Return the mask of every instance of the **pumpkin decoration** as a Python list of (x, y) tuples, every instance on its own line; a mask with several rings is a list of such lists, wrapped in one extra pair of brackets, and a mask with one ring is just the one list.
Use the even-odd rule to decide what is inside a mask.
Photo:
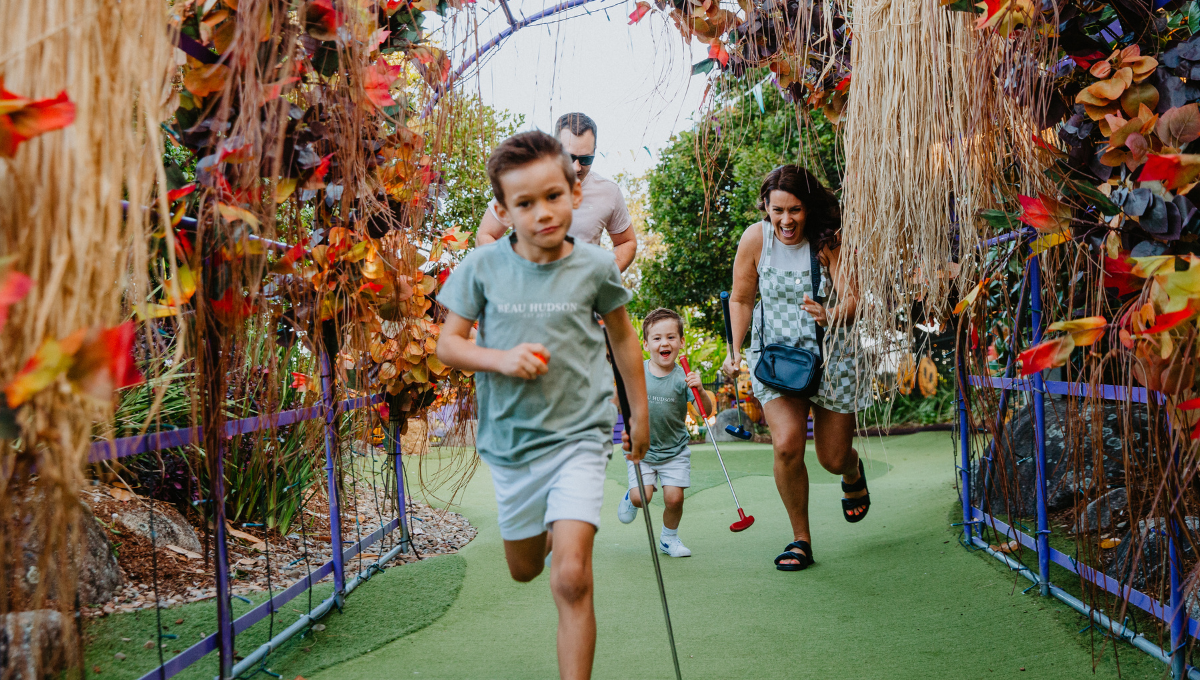
[(919, 387), (921, 392), (924, 397), (931, 397), (936, 395), (939, 378), (937, 367), (928, 354), (921, 359), (917, 370)]

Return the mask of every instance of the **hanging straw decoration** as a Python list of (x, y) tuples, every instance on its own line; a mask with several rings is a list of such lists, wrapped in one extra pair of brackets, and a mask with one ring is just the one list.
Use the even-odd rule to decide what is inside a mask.
[[(859, 0), (853, 4), (852, 78), (846, 111), (844, 205), (842, 260), (859, 289), (858, 320), (863, 335), (884, 339), (898, 327), (911, 334), (912, 325), (945, 317), (953, 283), (971, 281), (982, 232), (974, 214), (994, 204), (992, 185), (999, 176), (999, 97), (993, 73), (993, 51), (986, 49), (989, 36), (973, 31), (968, 14), (948, 12), (934, 0)], [(923, 302), (926, 316), (916, 319), (911, 312), (917, 302)], [(876, 343), (870, 352), (888, 351), (887, 343)]]
[[(54, 651), (15, 673), (82, 665), (81, 648), (72, 614), (91, 594), (77, 590), (78, 555), (85, 545), (85, 522), (94, 523), (78, 500), (94, 422), (112, 417), (112, 399), (101, 397), (118, 385), (78, 383), (84, 360), (103, 361), (108, 357), (83, 356), (89, 347), (100, 348), (101, 329), (112, 329), (128, 316), (127, 294), (145, 296), (147, 239), (151, 218), (146, 210), (123, 210), (122, 199), (134, 206), (152, 205), (151, 193), (163, 174), (160, 129), (169, 99), (172, 50), (164, 1), (158, 0), (41, 0), (0, 3), (0, 82), (7, 91), (30, 101), (52, 100), (54, 109), (38, 104), (20, 115), (50, 112), (58, 121), (41, 135), (6, 136), (13, 130), (29, 132), (31, 117), (0, 122), (0, 275), (23, 274), (29, 290), (9, 309), (0, 339), (0, 384), (7, 385), (28, 362), (50, 369), (54, 363), (74, 359), (74, 371), (53, 373), (51, 387), (31, 395), (17, 410), (4, 412), (9, 425), (0, 442), (0, 583), (0, 615), (37, 609), (40, 621), (59, 620), (52, 638), (31, 646)], [(82, 347), (73, 358), (70, 351), (82, 338)], [(14, 301), (5, 290), (5, 306)]]

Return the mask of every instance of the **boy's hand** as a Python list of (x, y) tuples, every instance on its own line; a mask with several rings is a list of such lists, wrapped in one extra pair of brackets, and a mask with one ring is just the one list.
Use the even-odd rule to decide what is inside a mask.
[(549, 351), (542, 344), (532, 343), (523, 343), (503, 352), (496, 370), (506, 376), (532, 380), (548, 372)]
[(642, 461), (648, 449), (648, 441), (641, 442), (639, 447), (636, 442), (632, 442), (628, 430), (622, 431), (622, 448), (626, 451), (625, 458), (630, 461)]
[(703, 390), (703, 384), (700, 375), (695, 370), (685, 375), (685, 382), (689, 388), (694, 388), (699, 390)]

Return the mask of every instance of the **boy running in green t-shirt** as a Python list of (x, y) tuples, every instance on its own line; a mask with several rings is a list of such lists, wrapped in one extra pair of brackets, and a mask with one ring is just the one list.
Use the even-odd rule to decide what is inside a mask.
[[(514, 235), (472, 251), (454, 270), (437, 298), (449, 311), (437, 347), (438, 357), (447, 365), (475, 372), (478, 418), (477, 451), (491, 470), (507, 564), (514, 579), (525, 583), (540, 575), (553, 538), (550, 584), (559, 615), (557, 646), (561, 678), (589, 679), (595, 650), (596, 628), (593, 603), (592, 548), (599, 525), (605, 471), (616, 413), (613, 403), (613, 373), (606, 359), (604, 330), (593, 315), (602, 315), (629, 398), (632, 422), (629, 459), (641, 459), (648, 447), (647, 405), (637, 336), (624, 307), (632, 295), (623, 286), (613, 256), (598, 246), (575, 242), (566, 235), (582, 195), (570, 161), (555, 138), (537, 131), (515, 135), (496, 147), (487, 164), (488, 172), (501, 216), (513, 223)], [(476, 343), (469, 336), (476, 320), (479, 325)]]
[(699, 374), (694, 371), (685, 375), (676, 362), (683, 345), (683, 320), (677, 313), (660, 307), (647, 315), (643, 322), (644, 348), (652, 357), (643, 363), (648, 400), (650, 427), (650, 448), (641, 464), (643, 478), (639, 486), (634, 464), (628, 463), (629, 490), (618, 507), (618, 519), (625, 524), (636, 519), (637, 508), (643, 507), (639, 488), (645, 486), (647, 499), (651, 500), (657, 483), (662, 485), (666, 509), (663, 516), (663, 528), (659, 543), (660, 551), (672, 557), (687, 557), (693, 553), (679, 540), (677, 532), (683, 509), (684, 489), (690, 486), (690, 451), (688, 444), (690, 437), (686, 427), (687, 404), (695, 401), (690, 388), (698, 388), (703, 398), (704, 413), (712, 413), (713, 403), (703, 388)]

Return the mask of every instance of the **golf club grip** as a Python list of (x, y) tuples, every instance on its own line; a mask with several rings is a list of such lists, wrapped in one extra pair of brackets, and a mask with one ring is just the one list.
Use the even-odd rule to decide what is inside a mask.
[(620, 412), (622, 416), (625, 430), (629, 432), (630, 424), (630, 409), (624, 382), (617, 364), (611, 343), (608, 336), (606, 327), (604, 331), (606, 346), (609, 360), (613, 370), (614, 377)]
[(720, 297), (723, 314), (726, 340), (729, 346), (727, 353), (732, 357), (732, 344), (733, 340), (732, 331), (730, 311), (729, 293), (725, 291), (721, 291)]
[[(703, 418), (707, 420), (707, 415), (703, 406), (701, 394), (697, 388), (691, 387), (696, 403), (697, 409)], [(681, 355), (680, 359), (682, 367), (686, 374), (691, 372), (689, 367), (687, 358)]]

